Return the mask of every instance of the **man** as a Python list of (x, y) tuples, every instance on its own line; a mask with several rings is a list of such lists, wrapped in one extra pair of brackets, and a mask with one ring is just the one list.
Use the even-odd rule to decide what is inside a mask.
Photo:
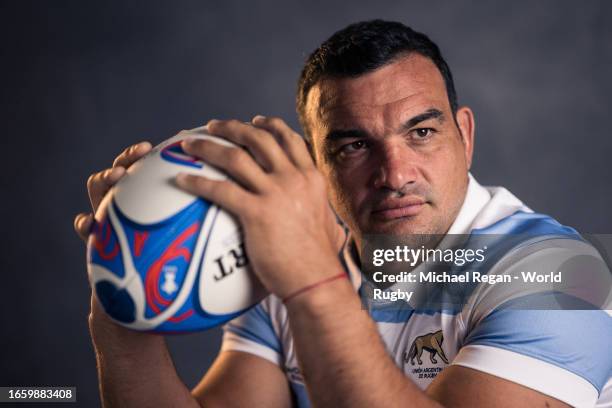
[[(208, 122), (208, 132), (231, 140), (245, 149), (222, 146), (209, 141), (185, 142), (183, 150), (225, 170), (233, 180), (220, 182), (183, 174), (176, 178), (179, 187), (210, 200), (236, 214), (244, 228), (246, 246), (254, 271), (272, 296), (226, 326), (222, 351), (199, 385), (190, 392), (178, 378), (162, 337), (128, 331), (111, 322), (92, 297), (90, 327), (98, 362), (102, 398), (108, 406), (290, 406), (413, 406), (418, 407), (591, 406), (612, 401), (608, 381), (612, 364), (607, 340), (612, 334), (609, 315), (599, 310), (576, 312), (508, 310), (500, 306), (510, 297), (492, 305), (479, 300), (460, 311), (385, 315), (376, 310), (364, 311), (359, 295), (358, 253), (368, 234), (468, 234), (478, 229), (498, 233), (519, 228), (536, 229), (547, 237), (566, 234), (569, 230), (547, 217), (534, 214), (505, 189), (484, 189), (469, 175), (474, 142), (474, 116), (468, 107), (458, 107), (451, 74), (437, 47), (427, 37), (395, 22), (371, 21), (352, 25), (338, 32), (310, 56), (301, 76), (298, 92), (298, 111), (308, 145), (280, 119), (256, 116), (249, 125), (236, 120)], [(127, 167), (151, 148), (145, 142), (127, 149), (115, 160), (113, 168), (91, 176), (88, 188), (94, 210), (105, 192), (124, 174)], [(574, 239), (568, 249), (564, 249), (566, 240), (535, 241), (536, 255), (549, 248), (575, 254), (588, 254), (591, 248)], [(76, 230), (86, 238), (92, 215), (81, 214), (75, 220)], [(519, 259), (502, 253), (494, 267), (514, 262), (528, 254), (519, 250)], [(349, 238), (336, 222), (336, 213), (350, 230)]]

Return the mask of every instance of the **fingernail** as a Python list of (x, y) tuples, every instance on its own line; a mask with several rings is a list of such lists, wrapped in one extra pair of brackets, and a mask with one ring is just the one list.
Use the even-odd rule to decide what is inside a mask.
[(193, 146), (196, 140), (197, 139), (191, 138), (187, 138), (182, 141), (183, 147), (190, 148)]
[(257, 114), (259, 115), (254, 116), (252, 120), (252, 122), (260, 121), (266, 119), (266, 117), (262, 115)]

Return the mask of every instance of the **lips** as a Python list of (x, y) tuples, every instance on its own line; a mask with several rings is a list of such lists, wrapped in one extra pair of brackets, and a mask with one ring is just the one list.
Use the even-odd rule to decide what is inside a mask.
[(420, 213), (427, 202), (423, 199), (418, 197), (406, 197), (399, 199), (387, 200), (378, 204), (372, 212), (372, 216), (380, 220), (391, 220), (399, 218), (414, 216)]

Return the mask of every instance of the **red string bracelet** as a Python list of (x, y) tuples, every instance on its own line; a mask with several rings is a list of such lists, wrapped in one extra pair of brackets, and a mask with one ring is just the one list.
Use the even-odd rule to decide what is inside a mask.
[(290, 300), (295, 297), (305, 292), (320, 286), (339, 279), (348, 277), (345, 271), (341, 273), (306, 286), (288, 295), (282, 299), (283, 304), (286, 304)]

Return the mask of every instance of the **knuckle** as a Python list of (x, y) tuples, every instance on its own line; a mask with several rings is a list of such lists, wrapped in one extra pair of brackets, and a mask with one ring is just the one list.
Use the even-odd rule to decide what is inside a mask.
[(218, 132), (218, 128), (220, 125), (222, 121), (221, 121), (217, 119), (211, 119), (205, 124), (207, 131), (211, 134), (215, 134)]
[(257, 139), (261, 140), (265, 143), (269, 143), (276, 142), (277, 138), (276, 134), (277, 132), (270, 130), (272, 131), (264, 130), (259, 130), (257, 133)]
[(228, 119), (230, 120), (219, 121), (218, 125), (216, 126), (221, 127), (222, 127), (226, 129), (235, 129), (242, 125), (242, 122), (236, 119)]
[(305, 168), (304, 173), (307, 177), (320, 180), (324, 180), (324, 176), (323, 175), (319, 169), (315, 167), (311, 167), (311, 168), (306, 169)]
[(201, 177), (197, 177), (196, 175), (196, 177), (192, 179), (192, 183), (193, 187), (195, 187), (196, 190), (202, 190), (206, 189), (208, 185), (207, 180)]
[(306, 189), (312, 185), (316, 185), (316, 181), (313, 178), (306, 174), (300, 173), (300, 177), (298, 177), (298, 179), (300, 183), (301, 189)]
[(212, 183), (212, 184), (208, 186), (208, 190), (212, 197), (216, 198), (220, 197), (219, 196), (227, 185), (227, 181), (223, 181), (223, 182), (216, 183)]
[(132, 158), (137, 152), (140, 144), (134, 144), (130, 146), (126, 149), (126, 150), (121, 156), (121, 158), (126, 159)]
[(75, 216), (73, 223), (74, 228), (77, 233), (82, 239), (86, 240), (89, 233), (89, 230), (86, 225), (90, 225), (91, 219), (91, 214), (80, 213)]
[(94, 185), (99, 174), (100, 173), (92, 173), (88, 178), (86, 184), (88, 189), (91, 189)]
[(138, 143), (131, 145), (128, 149), (128, 153), (131, 154), (135, 152), (138, 148), (140, 145), (140, 143)]
[(240, 164), (244, 162), (245, 157), (245, 153), (240, 149), (235, 148), (231, 148), (228, 152), (226, 156), (227, 160), (227, 163), (232, 166), (235, 166)]
[(306, 143), (303, 137), (298, 133), (292, 130), (289, 133), (288, 131), (290, 139), (303, 146), (306, 147)]
[(133, 146), (129, 146), (127, 147), (126, 147), (116, 156), (116, 160), (124, 157), (129, 154)]
[(314, 185), (318, 187), (320, 186), (324, 186), (325, 184), (325, 179), (321, 172), (319, 171), (315, 168), (311, 168), (306, 170), (305, 171), (305, 175), (310, 181)]
[(125, 159), (127, 155), (128, 154), (124, 152), (116, 157), (113, 162), (113, 165), (111, 166), (115, 167), (119, 166)]
[(238, 135), (239, 137), (240, 144), (244, 145), (245, 146), (252, 147), (256, 144), (261, 141), (262, 137), (265, 133), (266, 132), (259, 132), (252, 130), (248, 130), (250, 131), (242, 132)]
[(290, 132), (280, 132), (280, 136), (279, 134), (280, 139), (285, 146), (290, 146), (294, 141), (294, 137), (292, 133)]
[(76, 232), (79, 233), (80, 233), (80, 221), (83, 215), (79, 214), (75, 216), (73, 222), (73, 226)]
[(184, 146), (185, 151), (190, 153), (197, 154), (201, 154), (201, 152), (206, 150), (204, 147), (208, 145), (210, 147), (211, 142), (201, 139), (190, 139), (182, 141), (182, 146)]
[(291, 181), (284, 183), (281, 184), (280, 182), (270, 183), (269, 187), (267, 188), (266, 195), (271, 195), (273, 196), (278, 194), (283, 195), (284, 195), (285, 188), (298, 188), (299, 190), (299, 179), (296, 183), (296, 180), (291, 180)]
[(276, 127), (280, 126), (284, 124), (284, 122), (281, 118), (274, 116), (270, 116), (272, 117), (268, 117), (265, 119), (265, 123), (266, 123), (275, 127)]

